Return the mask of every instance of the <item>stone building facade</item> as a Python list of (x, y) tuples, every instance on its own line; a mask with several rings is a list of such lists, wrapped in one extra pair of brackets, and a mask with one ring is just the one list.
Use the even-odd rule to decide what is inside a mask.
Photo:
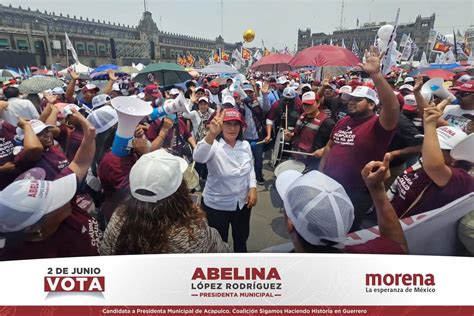
[[(331, 34), (320, 33), (311, 33), (311, 29), (302, 30), (298, 30), (298, 42), (297, 46), (299, 51), (312, 46), (324, 44), (329, 44), (332, 38), (333, 44), (340, 45), (343, 39), (347, 48), (351, 49), (354, 38), (361, 52), (373, 45), (378, 29), (383, 25), (388, 23), (393, 25), (393, 22), (381, 22), (377, 23), (367, 23), (356, 29), (347, 29), (335, 31)], [(419, 52), (415, 59), (420, 58), (423, 51), (427, 50), (430, 30), (434, 28), (435, 18), (435, 13), (429, 17), (425, 17), (417, 16), (415, 22), (404, 24), (399, 24), (397, 34), (396, 40), (399, 44), (403, 34), (410, 34), (413, 39), (419, 48)]]
[(195, 58), (202, 57), (207, 61), (213, 50), (220, 48), (230, 52), (236, 48), (240, 49), (242, 42), (226, 43), (220, 35), (214, 40), (166, 32), (159, 30), (149, 11), (145, 11), (137, 27), (103, 20), (97, 20), (66, 14), (35, 10), (27, 8), (0, 5), (0, 68), (7, 66), (14, 67), (27, 66), (45, 66), (49, 67), (53, 64), (60, 64), (64, 66), (74, 62), (71, 55), (67, 56), (65, 33), (67, 33), (82, 63), (91, 67), (95, 67), (102, 64), (113, 63), (120, 65), (129, 65), (133, 62), (147, 64), (154, 61), (159, 62), (175, 62), (178, 55), (186, 55), (189, 51)]

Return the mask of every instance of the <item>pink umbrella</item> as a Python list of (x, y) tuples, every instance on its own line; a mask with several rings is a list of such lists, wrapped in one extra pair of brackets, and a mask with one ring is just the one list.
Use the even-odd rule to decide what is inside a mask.
[(307, 48), (297, 54), (288, 62), (291, 67), (300, 67), (313, 66), (317, 67), (336, 66), (345, 66), (349, 67), (356, 66), (360, 61), (358, 57), (350, 51), (344, 48), (336, 46), (326, 45), (320, 45)]
[(431, 79), (432, 78), (441, 78), (444, 80), (452, 80), (454, 75), (454, 73), (453, 72), (442, 69), (431, 69), (433, 70), (429, 70), (421, 72), (421, 74), (427, 76)]
[(279, 72), (292, 70), (288, 64), (288, 63), (292, 58), (293, 56), (286, 54), (281, 54), (273, 53), (263, 57), (251, 66), (251, 70), (266, 72)]

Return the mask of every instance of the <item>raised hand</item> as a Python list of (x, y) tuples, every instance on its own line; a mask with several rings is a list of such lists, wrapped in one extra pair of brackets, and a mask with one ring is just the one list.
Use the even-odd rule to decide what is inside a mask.
[(369, 51), (365, 53), (365, 57), (366, 61), (365, 63), (359, 63), (358, 66), (365, 72), (370, 75), (374, 75), (380, 72), (380, 67), (381, 57), (380, 53), (378, 49), (374, 47), (371, 47)]
[(108, 69), (107, 71), (108, 77), (109, 75), (109, 80), (114, 81), (118, 80), (118, 78), (115, 74), (115, 73), (112, 69)]
[(423, 114), (424, 122), (424, 126), (428, 125), (433, 124), (436, 126), (437, 123), (439, 118), (443, 115), (443, 112), (445, 108), (451, 101), (450, 99), (445, 99), (442, 101), (437, 105), (430, 103), (430, 107), (424, 109), (424, 116)]
[(210, 134), (215, 137), (221, 133), (223, 124), (223, 119), (225, 114), (225, 110), (217, 110), (216, 114), (212, 121), (210, 122), (209, 131)]
[(167, 117), (166, 117), (164, 118), (163, 119), (162, 124), (162, 128), (166, 129), (164, 130), (169, 130), (173, 125), (174, 124), (173, 120)]
[(423, 79), (421, 75), (418, 75), (415, 79), (415, 84), (413, 90), (414, 93), (417, 92), (421, 91), (421, 89), (423, 85)]
[(22, 118), (17, 116), (17, 120), (18, 120), (17, 126), (24, 130), (26, 125), (30, 123), (29, 122)]
[(366, 164), (364, 168), (362, 169), (361, 174), (368, 188), (373, 188), (383, 186), (383, 181), (390, 177), (389, 165), (390, 161), (390, 153), (386, 153), (384, 157), (383, 161), (372, 161)]
[(73, 81), (74, 80), (78, 80), (80, 78), (79, 74), (77, 74), (74, 70), (70, 69), (68, 71)]
[(261, 90), (262, 93), (267, 94), (269, 92), (270, 86), (268, 81), (264, 81), (262, 85)]

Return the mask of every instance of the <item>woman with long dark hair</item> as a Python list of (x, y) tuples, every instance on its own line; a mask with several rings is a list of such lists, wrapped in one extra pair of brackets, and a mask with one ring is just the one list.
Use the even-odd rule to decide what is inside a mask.
[(182, 174), (187, 169), (187, 164), (184, 159), (172, 155), (162, 149), (143, 155), (135, 164), (130, 171), (130, 188), (132, 196), (126, 203), (114, 212), (106, 229), (100, 251), (101, 255), (136, 254), (229, 252), (231, 252), (229, 246), (223, 242), (217, 231), (208, 225), (203, 211), (193, 203)]

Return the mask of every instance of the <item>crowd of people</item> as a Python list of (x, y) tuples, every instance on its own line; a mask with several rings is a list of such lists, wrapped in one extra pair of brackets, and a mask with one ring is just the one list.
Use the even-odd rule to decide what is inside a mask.
[[(263, 177), (264, 161), (271, 150), (278, 153), (277, 165), (287, 159), (304, 163), (305, 171), (288, 170), (281, 172), (274, 182), (285, 214), (285, 223), (296, 252), (334, 252), (404, 254), (409, 250), (399, 219), (437, 209), (474, 191), (474, 178), (470, 172), (474, 161), (474, 78), (467, 74), (457, 76), (449, 87), (456, 97), (422, 94), (422, 87), (429, 78), (421, 76), (414, 78), (392, 72), (385, 76), (381, 73), (379, 52), (373, 47), (356, 70), (319, 81), (309, 72), (268, 74), (250, 71), (246, 74), (225, 77), (200, 75), (182, 85), (163, 87), (153, 76), (143, 85), (119, 78), (111, 71), (102, 89), (71, 71), (64, 85), (33, 96), (21, 96), (16, 82), (3, 82), (0, 109), (0, 260), (99, 255), (186, 253), (246, 252), (251, 226), (252, 209), (260, 199), (257, 188), (270, 180)], [(358, 245), (344, 246), (347, 234), (373, 225), (379, 225), (380, 237)], [(124, 131), (123, 117), (118, 108), (148, 107), (150, 115), (144, 115), (131, 132)], [(460, 237), (469, 252), (474, 253), (471, 230)], [(194, 168), (200, 183), (192, 186), (185, 174)], [(232, 247), (228, 244), (230, 227), (232, 234)]]

